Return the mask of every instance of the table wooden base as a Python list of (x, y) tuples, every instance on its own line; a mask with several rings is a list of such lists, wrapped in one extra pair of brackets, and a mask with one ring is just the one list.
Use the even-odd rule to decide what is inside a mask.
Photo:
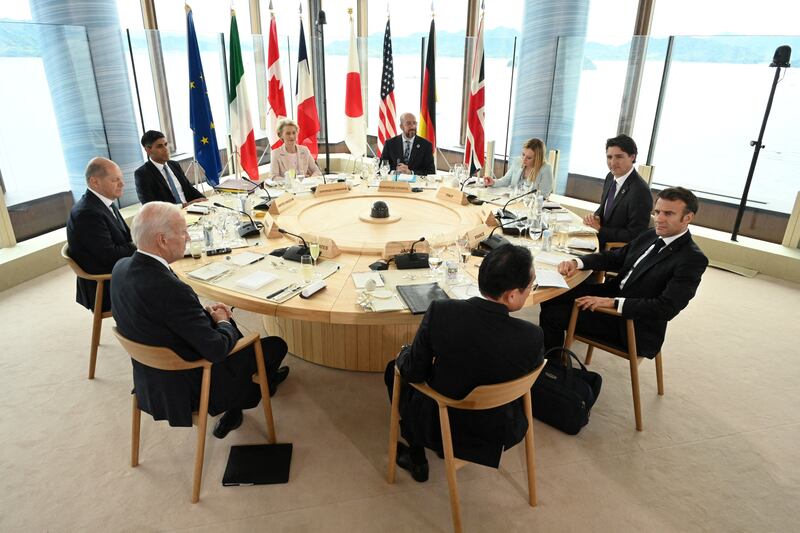
[(264, 316), (265, 329), (272, 335), (279, 335), (284, 338), (288, 345), (289, 352), (307, 361), (334, 368), (372, 372), (383, 372), (388, 362), (396, 357), (402, 345), (412, 342), (422, 317), (420, 314), (413, 322), (397, 324), (379, 325), (359, 325), (312, 322), (273, 316)]

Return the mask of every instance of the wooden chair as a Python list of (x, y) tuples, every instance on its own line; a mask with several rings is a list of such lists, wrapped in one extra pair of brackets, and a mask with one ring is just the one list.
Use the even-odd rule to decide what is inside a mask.
[[(573, 308), (568, 327), (564, 346), (569, 349), (575, 340), (586, 343), (588, 347), (585, 363), (588, 366), (591, 362), (592, 354), (595, 347), (618, 356), (629, 361), (636, 429), (641, 432), (643, 428), (641, 411), (638, 366), (645, 358), (638, 356), (633, 319), (625, 319), (626, 325), (628, 350), (624, 351), (617, 347), (611, 346), (590, 338), (576, 335), (575, 331), (579, 309), (576, 303)], [(658, 396), (664, 396), (663, 368), (662, 355), (660, 350), (655, 358)], [(601, 308), (594, 311), (623, 318), (617, 310)]]
[[(600, 284), (604, 282), (607, 277), (613, 277), (618, 274), (614, 272), (600, 271), (594, 271), (591, 276), (591, 282), (596, 284)], [(609, 242), (605, 244), (604, 250), (606, 251), (617, 248), (621, 248), (627, 244), (626, 242)]]
[(655, 167), (651, 165), (642, 164), (638, 166), (637, 171), (639, 174), (649, 186), (652, 186), (652, 181), (654, 173)]
[[(186, 361), (170, 349), (145, 345), (127, 339), (113, 326), (114, 334), (131, 358), (146, 366), (167, 371), (176, 371), (203, 368), (199, 411), (193, 414), (194, 423), (198, 426), (192, 497), (192, 503), (198, 502), (201, 485), (211, 379), (211, 362), (204, 359), (196, 361)], [(276, 437), (263, 355), (259, 335), (254, 333), (239, 340), (228, 355), (233, 354), (250, 345), (254, 346), (258, 373), (253, 379), (260, 387), (269, 443), (276, 443)], [(132, 396), (132, 421), (131, 466), (136, 467), (139, 462), (139, 450), (141, 411), (138, 406), (137, 396), (134, 392)]]
[(104, 294), (104, 282), (111, 279), (111, 274), (102, 274), (94, 275), (86, 272), (70, 257), (69, 252), (68, 243), (65, 243), (61, 250), (61, 255), (78, 278), (95, 281), (96, 283), (95, 304), (93, 312), (93, 323), (90, 349), (89, 378), (94, 380), (97, 355), (102, 325), (102, 319), (113, 316), (110, 311), (102, 312), (102, 305)]
[[(476, 387), (468, 396), (461, 400), (455, 400), (441, 395), (426, 384), (408, 384), (436, 401), (438, 405), (447, 479), (449, 487), (451, 510), (454, 529), (457, 533), (462, 531), (460, 508), (456, 478), (456, 471), (470, 462), (454, 458), (451, 432), (447, 407), (469, 410), (484, 410), (504, 405), (522, 397), (526, 417), (528, 421), (528, 428), (525, 438), (525, 448), (527, 464), (529, 499), (530, 506), (536, 506), (535, 467), (535, 460), (531, 392), (531, 388), (545, 365), (546, 361), (530, 373), (515, 380), (503, 383)], [(388, 483), (395, 483), (397, 440), (399, 432), (399, 402), (402, 379), (396, 367), (392, 399), (388, 457), (388, 468), (387, 479)]]

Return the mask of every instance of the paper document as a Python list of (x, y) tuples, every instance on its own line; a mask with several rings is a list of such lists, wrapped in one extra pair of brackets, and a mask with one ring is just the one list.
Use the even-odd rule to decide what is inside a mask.
[(535, 269), (536, 280), (535, 281), (538, 286), (541, 287), (569, 288), (569, 287), (562, 275), (557, 272), (557, 271), (545, 269)]
[(247, 251), (242, 253), (234, 255), (230, 258), (232, 263), (238, 266), (245, 266), (256, 262), (262, 260), (265, 256), (262, 254), (260, 254)]
[(278, 277), (271, 273), (263, 271), (256, 271), (236, 281), (236, 286), (252, 291), (257, 290), (266, 285), (278, 279)]
[(594, 251), (596, 248), (596, 244), (594, 240), (590, 239), (584, 239), (572, 237), (568, 239), (567, 247), (572, 248), (583, 250), (587, 250)]
[(202, 281), (207, 281), (213, 279), (226, 273), (232, 268), (224, 263), (212, 263), (193, 271), (187, 273), (188, 276)]
[(367, 280), (372, 279), (375, 283), (376, 287), (384, 287), (384, 280), (378, 272), (370, 271), (368, 272), (356, 272), (352, 273), (352, 278), (356, 288), (359, 289), (364, 289), (366, 284)]
[(570, 257), (556, 254), (548, 252), (542, 252), (535, 255), (535, 262), (556, 266), (563, 261), (570, 259)]

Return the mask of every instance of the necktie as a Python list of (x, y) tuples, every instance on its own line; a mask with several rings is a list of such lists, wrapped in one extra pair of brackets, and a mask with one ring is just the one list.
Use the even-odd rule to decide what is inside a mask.
[(404, 161), (407, 165), (409, 159), (411, 148), (411, 143), (410, 139), (405, 141), (405, 146), (403, 156)]
[(163, 167), (167, 182), (172, 193), (174, 198), (174, 203), (181, 204), (182, 202), (178, 191), (175, 184), (172, 173), (170, 172), (169, 167), (166, 162)]
[(123, 231), (127, 231), (127, 228), (124, 222), (124, 220), (120, 212), (117, 207), (113, 202), (111, 205), (111, 209), (118, 224)]
[(648, 248), (646, 252), (639, 258), (628, 273), (620, 283), (620, 288), (624, 287), (627, 282), (633, 273), (655, 259), (660, 251), (665, 245), (665, 241), (659, 237), (655, 241), (652, 246), (652, 248)]
[(603, 218), (607, 219), (613, 207), (617, 186), (616, 179), (612, 178), (612, 182), (606, 201), (605, 207), (603, 213)]

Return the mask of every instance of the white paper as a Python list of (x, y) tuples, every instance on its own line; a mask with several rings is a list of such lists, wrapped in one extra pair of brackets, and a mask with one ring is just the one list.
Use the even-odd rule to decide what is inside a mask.
[(562, 223), (563, 222), (571, 222), (575, 220), (574, 216), (570, 213), (557, 213), (555, 219), (556, 217), (556, 222)]
[(384, 282), (379, 273), (372, 271), (368, 272), (356, 272), (352, 273), (352, 278), (356, 288), (359, 289), (364, 289), (366, 284), (367, 280), (371, 279), (375, 281), (376, 287), (384, 287)]
[(569, 288), (569, 287), (562, 275), (556, 271), (547, 269), (535, 269), (536, 280), (535, 281), (538, 286), (541, 287)]
[(231, 257), (231, 262), (238, 266), (245, 266), (256, 262), (260, 260), (264, 259), (265, 255), (247, 251), (239, 254), (233, 255)]
[(209, 206), (203, 205), (192, 204), (186, 208), (186, 212), (192, 214), (196, 214), (205, 215), (209, 213)]
[(557, 209), (561, 208), (561, 206), (558, 202), (550, 201), (545, 201), (542, 206), (543, 208), (548, 209)]
[(256, 271), (236, 281), (235, 285), (242, 288), (253, 291), (261, 288), (275, 280), (278, 279), (277, 276), (271, 273), (263, 271)]
[(569, 257), (555, 254), (548, 252), (542, 252), (535, 255), (535, 262), (556, 266), (563, 261), (569, 259)]
[(188, 276), (203, 281), (207, 281), (226, 273), (230, 270), (230, 267), (224, 263), (216, 262), (187, 273)]
[(583, 250), (587, 250), (594, 251), (596, 248), (596, 244), (594, 240), (588, 239), (584, 239), (572, 237), (568, 239), (567, 243), (567, 247), (572, 248)]

